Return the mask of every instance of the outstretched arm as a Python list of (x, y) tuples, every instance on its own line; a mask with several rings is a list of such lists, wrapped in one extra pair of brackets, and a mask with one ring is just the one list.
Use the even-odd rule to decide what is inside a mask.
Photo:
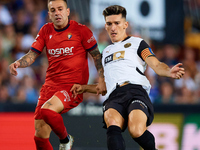
[(39, 55), (34, 52), (30, 50), (30, 51), (19, 59), (17, 60), (13, 63), (9, 65), (9, 69), (11, 74), (15, 76), (19, 73), (17, 73), (17, 68), (24, 68), (30, 66), (35, 60)]
[(70, 92), (72, 92), (72, 97), (76, 98), (77, 95), (80, 94), (88, 92), (89, 93), (100, 94), (102, 93), (98, 93), (97, 89), (96, 88), (97, 85), (86, 85), (74, 84), (71, 89)]
[(107, 93), (106, 89), (106, 85), (104, 79), (104, 71), (101, 61), (101, 55), (98, 48), (95, 49), (89, 52), (93, 58), (96, 68), (98, 72), (99, 77), (99, 81), (97, 87), (96, 86), (97, 91), (97, 95), (98, 94), (102, 93), (100, 94), (105, 95)]
[(158, 75), (163, 76), (170, 77), (176, 79), (178, 79), (182, 78), (182, 77), (185, 73), (184, 68), (180, 67), (182, 66), (182, 63), (179, 63), (177, 64), (171, 68), (169, 68), (169, 66), (164, 63), (159, 61), (156, 57), (149, 57), (147, 58), (146, 58), (145, 62), (146, 60), (146, 62)]

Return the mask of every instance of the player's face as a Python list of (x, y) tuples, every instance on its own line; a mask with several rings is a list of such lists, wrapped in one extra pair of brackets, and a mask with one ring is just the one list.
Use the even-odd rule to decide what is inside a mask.
[(66, 4), (63, 0), (55, 0), (57, 1), (53, 1), (49, 2), (48, 6), (49, 10), (48, 15), (49, 13), (49, 17), (54, 24), (54, 27), (57, 29), (61, 29), (65, 27), (68, 23), (68, 17), (70, 13), (70, 11)]
[(122, 41), (127, 37), (126, 30), (127, 26), (128, 28), (128, 22), (124, 19), (126, 18), (122, 18), (122, 14), (118, 14), (120, 15), (111, 15), (106, 17), (105, 22), (106, 20), (105, 28), (107, 31), (110, 38), (112, 42), (117, 42)]

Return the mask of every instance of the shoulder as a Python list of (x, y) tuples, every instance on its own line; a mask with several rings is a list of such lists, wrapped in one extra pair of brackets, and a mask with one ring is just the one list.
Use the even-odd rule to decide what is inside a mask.
[(89, 42), (87, 43), (91, 43), (92, 41), (96, 41), (96, 40), (93, 35), (93, 33), (87, 26), (72, 20), (71, 19), (70, 23), (72, 26), (72, 30), (78, 34), (82, 39), (82, 40), (87, 41)]
[(107, 48), (106, 46), (102, 52), (102, 54), (107, 51), (112, 49), (114, 45), (112, 44), (108, 45)]
[(114, 47), (114, 44), (111, 44), (109, 45), (104, 49), (110, 49)]
[(46, 33), (54, 28), (53, 25), (53, 23), (47, 23), (45, 24), (41, 27), (40, 32), (43, 31), (41, 32), (46, 32)]
[(77, 22), (73, 20), (70, 20), (70, 24), (74, 27), (78, 29), (80, 29), (89, 28), (87, 26)]
[(131, 36), (129, 39), (131, 42), (139, 44), (144, 40), (142, 38), (138, 37)]
[(43, 25), (41, 29), (44, 28), (44, 29), (48, 29), (53, 27), (53, 23), (47, 23)]
[(134, 37), (132, 35), (130, 39), (131, 43), (132, 43), (139, 48), (142, 47), (150, 47), (148, 43), (143, 39), (139, 37)]
[(71, 29), (77, 33), (78, 33), (83, 37), (91, 36), (91, 34), (94, 34), (92, 32), (87, 26), (77, 22), (73, 20), (70, 20), (70, 23)]

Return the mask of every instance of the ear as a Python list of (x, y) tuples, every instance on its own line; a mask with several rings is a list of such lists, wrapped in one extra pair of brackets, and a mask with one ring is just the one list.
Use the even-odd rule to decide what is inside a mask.
[(70, 14), (70, 8), (67, 8), (67, 16), (71, 15)]
[(48, 10), (48, 14), (50, 21), (51, 19), (50, 12)]
[(127, 29), (128, 28), (128, 24), (129, 24), (127, 20), (124, 25), (124, 28), (122, 29)]
[(104, 26), (104, 27), (107, 32), (106, 25), (106, 23)]

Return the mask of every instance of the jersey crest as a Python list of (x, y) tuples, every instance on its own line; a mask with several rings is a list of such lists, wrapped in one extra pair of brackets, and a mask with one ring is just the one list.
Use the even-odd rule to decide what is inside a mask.
[(131, 43), (127, 43), (123, 46), (126, 48), (130, 47), (131, 45)]
[(70, 33), (68, 33), (67, 38), (68, 36), (68, 40), (70, 40), (72, 38), (72, 34)]

